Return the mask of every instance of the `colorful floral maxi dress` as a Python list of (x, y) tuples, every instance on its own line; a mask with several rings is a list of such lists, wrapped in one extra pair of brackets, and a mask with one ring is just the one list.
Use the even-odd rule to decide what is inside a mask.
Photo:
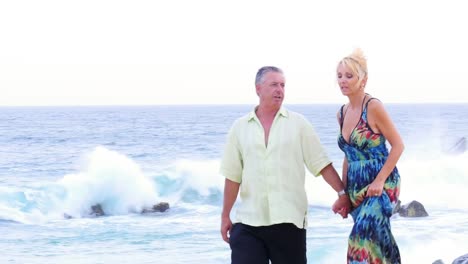
[[(399, 249), (391, 232), (390, 219), (392, 211), (398, 200), (400, 185), (400, 177), (396, 166), (384, 183), (384, 191), (381, 196), (371, 197), (366, 197), (368, 185), (372, 183), (383, 166), (388, 156), (388, 150), (385, 144), (386, 140), (382, 134), (374, 133), (367, 123), (367, 107), (371, 97), (363, 107), (361, 117), (350, 136), (349, 141), (346, 141), (341, 132), (338, 139), (338, 145), (345, 154), (348, 162), (347, 179), (347, 189), (353, 208), (351, 214), (354, 220), (354, 225), (349, 237), (347, 259), (347, 264), (375, 264), (379, 263), (392, 264), (401, 264)], [(342, 106), (341, 108), (340, 123), (342, 128), (344, 118)]]

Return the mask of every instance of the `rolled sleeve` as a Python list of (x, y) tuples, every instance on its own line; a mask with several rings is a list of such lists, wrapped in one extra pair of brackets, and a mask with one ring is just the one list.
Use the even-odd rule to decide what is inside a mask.
[(243, 169), (241, 153), (239, 149), (238, 140), (236, 134), (236, 127), (235, 123), (228, 133), (227, 142), (225, 146), (222, 158), (220, 169), (220, 173), (226, 178), (237, 183), (241, 183), (242, 177), (242, 167)]
[(302, 139), (302, 148), (303, 152), (304, 162), (309, 171), (315, 176), (320, 176), (321, 174), (320, 172), (328, 165), (332, 163), (327, 154), (321, 143), (319, 138), (312, 125), (307, 122), (303, 128)]

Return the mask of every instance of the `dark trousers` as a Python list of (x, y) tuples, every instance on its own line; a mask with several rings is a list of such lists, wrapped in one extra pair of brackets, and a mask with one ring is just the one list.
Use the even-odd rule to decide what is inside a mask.
[(272, 264), (307, 264), (306, 253), (306, 230), (298, 228), (295, 225), (287, 223), (268, 226), (255, 227), (236, 222), (233, 226), (230, 232), (230, 238), (231, 256), (232, 264), (268, 264), (270, 259)]

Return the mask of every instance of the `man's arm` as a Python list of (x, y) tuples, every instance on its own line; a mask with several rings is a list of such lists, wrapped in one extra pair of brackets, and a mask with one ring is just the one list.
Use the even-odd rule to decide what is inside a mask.
[[(329, 164), (321, 170), (321, 174), (326, 182), (337, 192), (345, 190), (345, 187), (333, 165)], [(335, 213), (339, 212), (345, 219), (351, 207), (351, 203), (347, 194), (346, 193), (339, 196), (338, 200), (333, 205), (332, 209)]]
[(232, 223), (230, 217), (230, 213), (238, 195), (240, 184), (236, 182), (232, 181), (228, 179), (225, 179), (224, 193), (223, 208), (221, 218), (221, 233), (222, 237), (225, 242), (229, 243), (229, 239), (228, 234), (232, 227)]
[(344, 185), (335, 169), (332, 164), (329, 164), (320, 171), (321, 174), (326, 182), (337, 192), (338, 192), (345, 189)]

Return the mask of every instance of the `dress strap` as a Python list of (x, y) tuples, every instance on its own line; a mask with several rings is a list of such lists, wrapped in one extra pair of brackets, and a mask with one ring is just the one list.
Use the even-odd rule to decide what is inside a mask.
[(367, 110), (367, 108), (370, 101), (375, 99), (376, 100), (381, 101), (379, 99), (372, 97), (368, 100), (367, 101), (365, 105), (364, 110), (368, 111)]
[[(361, 107), (361, 112), (365, 111), (364, 110), (364, 105), (367, 95), (370, 95), (366, 93), (363, 99)], [(367, 103), (366, 106), (367, 108)]]
[(372, 97), (369, 99), (368, 99), (364, 106), (362, 114), (362, 118), (367, 122), (367, 118), (368, 110), (367, 110), (369, 102), (375, 99), (376, 100), (380, 101), (379, 99)]

